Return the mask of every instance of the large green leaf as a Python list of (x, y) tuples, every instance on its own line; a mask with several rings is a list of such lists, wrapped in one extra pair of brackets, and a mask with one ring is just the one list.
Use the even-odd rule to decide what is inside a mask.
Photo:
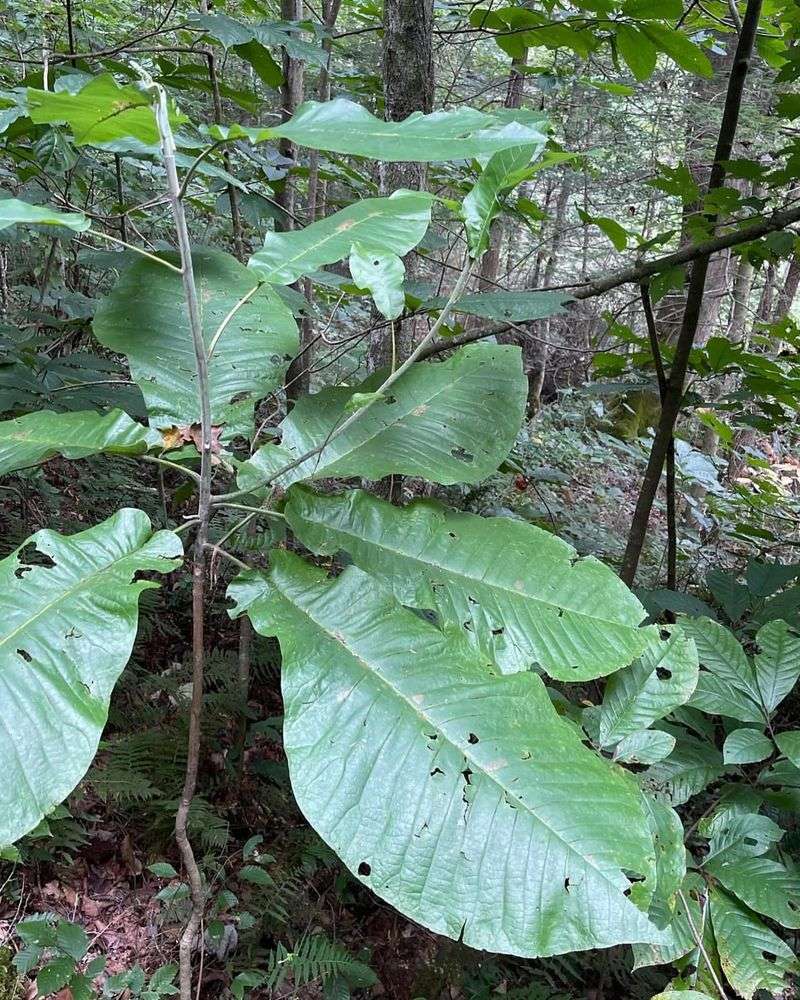
[(90, 228), (90, 220), (80, 213), (63, 213), (47, 206), (30, 204), (20, 200), (11, 198), (0, 199), (0, 231), (19, 224), (30, 225), (44, 225), (63, 226), (77, 232), (83, 232)]
[(401, 256), (407, 253), (421, 241), (430, 223), (432, 196), (422, 192), (415, 192), (400, 189), (387, 198), (369, 198), (357, 201), (338, 212), (301, 229), (267, 233), (263, 248), (250, 257), (249, 266), (264, 282), (290, 284), (302, 276), (313, 272), (324, 266), (348, 258), (355, 243), (367, 251), (374, 250), (381, 254), (389, 253)]
[(695, 641), (701, 667), (696, 688), (689, 704), (708, 713), (722, 715), (746, 722), (765, 723), (765, 715), (754, 671), (739, 642), (730, 630), (706, 618), (683, 619), (683, 627)]
[(647, 631), (652, 638), (640, 658), (630, 666), (614, 675), (607, 684), (601, 708), (599, 736), (601, 746), (608, 747), (646, 728), (689, 700), (697, 682), (698, 672), (698, 659), (694, 644), (678, 626)]
[[(463, 295), (452, 307), (453, 311), (500, 322), (507, 321), (522, 323), (566, 312), (565, 304), (572, 300), (562, 292), (552, 291), (500, 291)], [(447, 301), (446, 297), (440, 296), (427, 300), (422, 306), (426, 309), (441, 309)]]
[(332, 431), (347, 415), (353, 395), (377, 391), (386, 373), (378, 373), (357, 387), (332, 387), (301, 399), (281, 424), (282, 445), (265, 445), (240, 467), (238, 482), (241, 489), (255, 490), (289, 463), (323, 444), (322, 451), (275, 480), (282, 488), (304, 479), (360, 476), (377, 479), (390, 474), (420, 476), (437, 483), (478, 482), (494, 471), (505, 458), (512, 447), (523, 416), (527, 387), (518, 348), (500, 345), (478, 344), (461, 349), (446, 361), (415, 363), (392, 385), (389, 393), (364, 411), (344, 433), (329, 440)]
[(757, 651), (753, 657), (757, 683), (761, 696), (761, 702), (768, 713), (772, 713), (793, 688), (800, 676), (800, 638), (791, 632), (787, 622), (780, 620), (769, 622), (758, 630), (756, 637)]
[[(100, 301), (94, 320), (94, 333), (103, 345), (128, 357), (133, 377), (142, 389), (152, 426), (161, 429), (198, 424), (200, 417), (194, 354), (180, 275), (150, 260), (140, 258), (123, 270), (111, 293)], [(226, 437), (251, 434), (254, 402), (279, 387), (298, 344), (296, 324), (290, 312), (273, 290), (265, 285), (255, 290), (249, 300), (231, 316), (216, 341), (209, 363), (212, 424), (223, 427)], [(258, 286), (258, 279), (231, 256), (218, 250), (200, 249), (193, 251), (193, 263), (201, 308), (205, 343), (209, 346), (239, 301)], [(168, 252), (163, 258), (176, 263), (177, 255)]]
[(774, 745), (770, 739), (757, 729), (741, 728), (733, 731), (726, 737), (723, 748), (723, 759), (726, 764), (746, 764), (762, 761), (774, 753)]
[(541, 113), (522, 110), (488, 113), (466, 107), (427, 114), (416, 112), (401, 122), (383, 121), (359, 105), (343, 98), (322, 103), (310, 101), (302, 104), (288, 122), (272, 127), (212, 126), (207, 130), (214, 138), (248, 138), (254, 142), (284, 138), (302, 146), (325, 151), (371, 157), (384, 161), (432, 162), (469, 159), (521, 145), (522, 128), (508, 129), (508, 123), (515, 122), (524, 127), (527, 141), (543, 145), (546, 119)]
[(300, 488), (293, 490), (285, 513), (295, 534), (314, 552), (329, 554), (342, 550), (361, 568), (388, 584), (402, 604), (437, 611), (444, 625), (465, 633), (469, 641), (506, 673), (529, 669), (536, 663), (559, 680), (578, 681), (605, 675), (621, 668), (642, 652), (653, 631), (639, 627), (646, 613), (638, 601), (612, 571), (594, 558), (579, 558), (573, 548), (545, 530), (510, 518), (485, 518), (448, 509), (433, 501), (418, 501), (403, 510), (359, 490), (340, 496), (322, 496)]
[[(501, 197), (517, 183), (520, 173), (543, 148), (545, 136), (536, 144), (525, 141), (524, 134), (528, 129), (519, 129), (521, 139), (525, 144), (496, 152), (492, 155), (475, 184), (462, 202), (462, 210), (470, 251), (473, 256), (479, 256), (489, 248), (491, 224), (502, 209)], [(512, 132), (516, 127), (507, 125), (507, 131)]]
[(278, 636), (283, 652), (284, 739), (295, 796), (306, 817), (358, 878), (412, 919), (474, 947), (535, 957), (627, 941), (658, 940), (659, 933), (625, 894), (631, 886), (624, 873), (654, 876), (654, 846), (643, 801), (628, 775), (585, 748), (575, 730), (557, 716), (540, 678), (532, 673), (493, 677), (462, 636), (446, 635), (400, 604), (371, 578), (353, 566), (334, 580), (288, 552), (274, 552), (269, 579), (251, 573), (233, 583), (232, 592), (261, 634)]
[(712, 888), (710, 896), (711, 919), (723, 970), (732, 987), (746, 1000), (750, 1000), (758, 990), (762, 989), (774, 994), (783, 991), (786, 975), (799, 969), (797, 959), (787, 945), (732, 897), (722, 890)]
[(113, 410), (106, 414), (88, 411), (58, 413), (45, 410), (0, 423), (0, 475), (37, 464), (57, 455), (70, 459), (76, 459), (103, 452), (122, 454), (137, 454), (145, 451), (153, 436), (146, 428), (132, 420), (128, 415), (120, 410)]
[(763, 855), (783, 838), (783, 830), (770, 818), (745, 809), (734, 807), (723, 807), (716, 811), (713, 815), (702, 820), (698, 827), (701, 835), (709, 838), (709, 849), (703, 863), (707, 864), (713, 859), (716, 863), (724, 864)]
[(4, 773), (0, 788), (0, 846), (11, 843), (37, 825), (74, 788), (93, 760), (106, 718), (111, 690), (129, 657), (137, 629), (139, 593), (156, 586), (155, 582), (133, 579), (141, 571), (169, 572), (177, 567), (182, 551), (180, 539), (170, 531), (153, 532), (145, 513), (125, 508), (103, 523), (67, 538), (49, 530), (38, 531), (27, 541), (43, 556), (29, 564), (22, 548), (0, 562), (0, 765)]
[(736, 857), (728, 859), (718, 857), (707, 862), (703, 868), (717, 879), (725, 888), (753, 910), (789, 928), (800, 928), (800, 879), (797, 875), (790, 873), (784, 865), (765, 857)]
[[(79, 92), (27, 89), (27, 110), (32, 121), (38, 124), (65, 123), (72, 132), (75, 144), (111, 147), (119, 140), (133, 140), (139, 144), (150, 147), (159, 143), (159, 134), (152, 106), (152, 97), (144, 91), (130, 85), (119, 86), (110, 74), (93, 77)], [(186, 117), (172, 112), (171, 117), (174, 126), (186, 121)]]

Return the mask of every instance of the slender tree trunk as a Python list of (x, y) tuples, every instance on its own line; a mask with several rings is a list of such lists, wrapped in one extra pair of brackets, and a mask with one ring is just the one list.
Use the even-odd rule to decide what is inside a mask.
[[(289, 120), (302, 101), (304, 92), (304, 66), (303, 61), (293, 57), (284, 48), (283, 55), (283, 70), (284, 82), (281, 88), (281, 116), (283, 121)], [(295, 203), (295, 186), (290, 174), (287, 173), (282, 190), (277, 195), (276, 200), (286, 214), (278, 224), (282, 230), (294, 229)], [(280, 6), (282, 20), (296, 22), (301, 20), (303, 11), (303, 0), (281, 0)], [(282, 139), (279, 144), (279, 151), (283, 156), (293, 160), (296, 155), (296, 147), (290, 140)]]
[[(383, 47), (382, 64), (385, 116), (388, 121), (401, 121), (415, 111), (432, 112), (434, 98), (434, 71), (432, 42), (433, 20), (433, 0), (385, 0), (383, 15)], [(373, 371), (387, 366), (393, 359), (398, 363), (407, 358), (426, 330), (426, 322), (422, 317), (397, 321), (392, 328), (382, 327), (371, 334), (367, 356), (368, 371)], [(417, 163), (382, 164), (380, 170), (381, 190), (387, 195), (400, 188), (422, 190), (425, 186), (426, 174), (425, 165)], [(405, 259), (407, 278), (412, 280), (420, 274), (420, 261), (412, 252)]]
[[(621, 578), (629, 585), (633, 584), (645, 539), (651, 511), (661, 478), (667, 453), (681, 405), (688, 362), (699, 324), (709, 262), (708, 258), (701, 258), (693, 264), (687, 295), (687, 301), (658, 425), (638, 498), (621, 568)], [(729, 79), (722, 121), (708, 187), (710, 192), (723, 186), (725, 178), (725, 162), (730, 158), (738, 125), (743, 91), (748, 74), (763, 0), (748, 0), (747, 7)], [(709, 223), (713, 227), (719, 219), (710, 216)]]

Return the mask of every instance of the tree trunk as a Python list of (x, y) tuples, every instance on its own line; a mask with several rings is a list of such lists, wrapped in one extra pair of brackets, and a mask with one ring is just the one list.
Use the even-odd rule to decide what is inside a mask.
[[(434, 73), (432, 39), (433, 17), (433, 0), (385, 0), (383, 18), (383, 45), (382, 70), (386, 121), (402, 121), (415, 111), (432, 112), (434, 98)], [(394, 359), (398, 364), (410, 354), (414, 344), (427, 328), (424, 318), (396, 321), (393, 336), (390, 328), (382, 326), (371, 334), (367, 355), (368, 370), (373, 371), (387, 366)], [(422, 190), (425, 186), (426, 174), (425, 165), (417, 163), (383, 164), (380, 168), (381, 192), (387, 195), (400, 188)], [(412, 280), (420, 274), (419, 259), (412, 253), (405, 258), (406, 277)]]

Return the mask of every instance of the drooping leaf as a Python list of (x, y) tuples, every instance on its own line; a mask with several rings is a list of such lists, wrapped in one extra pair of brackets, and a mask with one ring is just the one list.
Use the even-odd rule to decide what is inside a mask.
[(712, 888), (710, 896), (711, 919), (724, 973), (733, 988), (746, 1000), (750, 1000), (758, 990), (763, 989), (771, 993), (782, 992), (786, 975), (799, 969), (796, 957), (787, 945), (724, 890)]
[(657, 49), (663, 52), (679, 66), (689, 72), (708, 78), (713, 77), (713, 67), (708, 57), (702, 49), (688, 38), (685, 33), (662, 24), (652, 22), (648, 22), (641, 25), (641, 31), (647, 36)]
[(389, 585), (402, 604), (436, 611), (443, 624), (466, 634), (469, 641), (506, 673), (529, 669), (536, 663), (554, 677), (571, 682), (605, 675), (627, 664), (645, 648), (653, 631), (639, 628), (645, 614), (640, 604), (614, 573), (594, 558), (579, 559), (573, 548), (542, 528), (507, 518), (485, 518), (448, 509), (433, 501), (418, 501), (403, 510), (359, 490), (339, 496), (321, 496), (300, 487), (293, 490), (285, 513), (294, 532), (314, 552), (329, 554), (345, 550), (357, 566)]
[(137, 454), (147, 450), (148, 444), (153, 443), (153, 434), (120, 410), (113, 410), (106, 414), (88, 411), (58, 413), (47, 411), (28, 414), (18, 418), (0, 423), (0, 476), (43, 462), (57, 455), (70, 459), (82, 458), (101, 452), (120, 454)]
[(712, 875), (731, 893), (753, 910), (789, 928), (800, 928), (800, 877), (789, 872), (784, 865), (765, 857), (745, 857), (723, 858), (719, 856), (706, 862), (704, 869)]
[(744, 722), (764, 723), (766, 720), (754, 671), (740, 644), (732, 632), (717, 623), (705, 618), (683, 619), (683, 627), (695, 642), (701, 667), (696, 688), (690, 702), (692, 706), (709, 713), (723, 715)]
[[(252, 434), (254, 402), (280, 386), (298, 343), (296, 324), (289, 310), (267, 285), (256, 288), (259, 280), (233, 257), (218, 250), (200, 249), (193, 251), (193, 266), (201, 305), (204, 340), (210, 352), (209, 369), (212, 425), (222, 426), (225, 437)], [(150, 260), (140, 259), (125, 267), (111, 293), (100, 301), (92, 327), (102, 345), (128, 356), (132, 375), (143, 390), (151, 425), (161, 430), (198, 424), (200, 416), (194, 353), (180, 275)], [(174, 264), (179, 258), (168, 252), (163, 257)], [(237, 310), (237, 304), (252, 291), (250, 298)]]
[(388, 319), (396, 319), (402, 313), (405, 303), (403, 287), (405, 268), (402, 260), (397, 254), (380, 250), (373, 250), (361, 243), (354, 243), (351, 249), (349, 260), (350, 271), (354, 281), (359, 287), (371, 291), (377, 310)]
[(675, 737), (668, 733), (658, 730), (642, 730), (626, 737), (620, 741), (614, 749), (614, 759), (626, 763), (652, 764), (664, 759), (673, 751), (676, 742)]
[(45, 225), (62, 226), (77, 232), (83, 232), (90, 228), (90, 220), (81, 213), (66, 213), (58, 211), (47, 206), (30, 204), (20, 200), (11, 198), (2, 198), (0, 202), (0, 231), (15, 225)]
[[(544, 147), (545, 137), (541, 136), (540, 141), (536, 144), (528, 142), (494, 153), (489, 160), (475, 184), (463, 200), (462, 209), (470, 252), (473, 257), (478, 257), (489, 248), (491, 224), (501, 210), (501, 197), (517, 183), (517, 176)], [(521, 139), (530, 130), (517, 128)], [(515, 126), (507, 126), (506, 130), (510, 133), (515, 130)]]
[[(544, 291), (500, 291), (466, 295), (462, 296), (453, 307), (453, 311), (501, 322), (506, 321), (522, 323), (544, 318), (566, 312), (565, 305), (572, 300), (562, 292)], [(424, 304), (425, 309), (441, 309), (445, 304), (446, 300), (443, 296), (427, 300)]]
[(772, 741), (759, 730), (747, 728), (742, 728), (733, 731), (726, 737), (723, 748), (723, 759), (726, 764), (746, 764), (762, 761), (773, 754), (774, 748)]
[(794, 687), (800, 675), (800, 637), (792, 633), (787, 623), (780, 620), (774, 620), (761, 627), (756, 635), (757, 650), (754, 657), (755, 674), (762, 704), (768, 713), (772, 713), (775, 709)]
[(601, 746), (607, 747), (646, 728), (689, 700), (697, 682), (698, 662), (694, 644), (678, 626), (665, 629), (648, 630), (650, 641), (638, 660), (609, 679), (601, 708), (599, 739)]
[(800, 768), (800, 730), (795, 730), (776, 734), (775, 741), (780, 751), (795, 767)]
[(387, 198), (369, 198), (357, 201), (343, 209), (302, 229), (267, 233), (263, 247), (250, 258), (248, 266), (266, 283), (290, 284), (302, 276), (310, 274), (324, 266), (348, 258), (355, 243), (369, 252), (375, 251), (379, 254), (405, 255), (419, 243), (430, 224), (432, 197), (424, 192), (407, 191), (400, 189)]
[(648, 37), (631, 25), (620, 22), (615, 29), (617, 49), (622, 58), (638, 81), (647, 80), (655, 70), (657, 58), (657, 52), (655, 47)]
[[(414, 364), (393, 384), (387, 394), (361, 413), (360, 417), (344, 433), (329, 440), (332, 432), (346, 414), (353, 393), (372, 393), (380, 387), (386, 373), (378, 373), (355, 388), (340, 386), (301, 399), (281, 424), (282, 445), (265, 445), (240, 467), (238, 482), (241, 489), (253, 490), (311, 450), (324, 445), (321, 452), (276, 478), (277, 484), (285, 488), (302, 479), (361, 476), (376, 479), (391, 474), (419, 476), (438, 483), (477, 482), (493, 472), (508, 455), (522, 420), (527, 390), (518, 348), (480, 343), (460, 350), (444, 362)], [(485, 433), (488, 426), (496, 429), (490, 436)]]
[[(72, 132), (76, 146), (89, 145), (111, 148), (120, 140), (127, 143), (131, 140), (141, 145), (151, 147), (159, 142), (159, 134), (152, 107), (152, 97), (144, 91), (130, 85), (119, 86), (110, 74), (94, 77), (76, 93), (67, 91), (27, 90), (27, 106), (29, 118), (37, 124), (65, 123)], [(175, 126), (186, 121), (185, 117), (172, 111), (171, 121)]]
[(288, 122), (273, 127), (212, 126), (207, 130), (213, 138), (248, 138), (254, 142), (284, 138), (302, 146), (320, 150), (375, 158), (385, 162), (393, 161), (440, 162), (491, 155), (497, 151), (520, 145), (520, 130), (506, 131), (509, 121), (526, 127), (528, 140), (536, 144), (544, 142), (545, 117), (540, 113), (523, 110), (489, 113), (466, 107), (427, 114), (416, 112), (401, 122), (388, 122), (376, 117), (360, 105), (342, 98), (322, 103), (311, 101), (303, 103)]
[(659, 796), (666, 797), (673, 806), (681, 805), (700, 792), (724, 773), (723, 757), (713, 745), (690, 735), (679, 727), (661, 724), (660, 728), (676, 737), (676, 747), (669, 756), (651, 766), (639, 776), (644, 787)]
[(574, 729), (557, 716), (540, 678), (531, 672), (493, 677), (463, 637), (444, 634), (401, 605), (371, 578), (352, 566), (334, 580), (288, 552), (273, 552), (269, 579), (248, 573), (230, 588), (261, 634), (278, 636), (283, 652), (284, 739), (295, 796), (306, 817), (357, 877), (406, 915), (472, 947), (531, 956), (553, 954), (627, 940), (658, 940), (658, 932), (624, 893), (630, 884), (622, 871), (653, 875), (653, 843), (642, 801), (628, 776), (584, 747)]
[(130, 654), (136, 631), (139, 593), (157, 584), (132, 578), (142, 570), (169, 572), (177, 567), (182, 550), (180, 539), (170, 531), (153, 532), (146, 514), (126, 508), (99, 525), (69, 537), (47, 530), (39, 531), (28, 540), (53, 565), (25, 563), (23, 548), (0, 562), (0, 764), (4, 775), (0, 788), (0, 845), (9, 844), (36, 826), (73, 789), (92, 762), (106, 718), (111, 691)]

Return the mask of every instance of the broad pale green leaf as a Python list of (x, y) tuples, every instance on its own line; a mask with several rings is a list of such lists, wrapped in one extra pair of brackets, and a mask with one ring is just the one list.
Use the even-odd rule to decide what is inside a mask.
[[(470, 252), (473, 257), (479, 257), (488, 249), (491, 224), (502, 209), (501, 197), (516, 185), (519, 174), (544, 147), (545, 137), (541, 136), (540, 141), (536, 144), (530, 142), (497, 152), (492, 155), (473, 187), (463, 200), (462, 210)], [(519, 128), (521, 142), (527, 129)], [(514, 126), (507, 126), (505, 130), (511, 133), (516, 130)]]
[(712, 875), (731, 893), (753, 910), (789, 928), (800, 928), (800, 878), (788, 871), (784, 865), (765, 857), (736, 858), (728, 859), (718, 857), (706, 862), (704, 869)]
[(263, 247), (250, 258), (248, 265), (264, 282), (288, 284), (327, 265), (348, 258), (355, 243), (368, 252), (377, 251), (381, 254), (405, 255), (421, 241), (430, 223), (432, 196), (422, 192), (415, 192), (400, 189), (387, 198), (369, 198), (357, 201), (338, 212), (301, 229), (267, 233)]
[[(466, 295), (462, 296), (453, 307), (453, 311), (501, 322), (506, 321), (523, 323), (566, 312), (565, 304), (572, 300), (562, 292), (542, 291), (500, 291)], [(425, 301), (424, 309), (442, 309), (446, 301), (445, 297), (438, 297)]]
[(769, 622), (760, 629), (756, 636), (757, 651), (754, 657), (754, 664), (758, 689), (761, 695), (761, 701), (768, 713), (772, 713), (793, 688), (800, 676), (800, 637), (790, 631), (789, 625), (784, 621), (776, 620)]
[(349, 260), (350, 271), (354, 281), (359, 287), (371, 291), (377, 310), (388, 319), (396, 319), (402, 313), (405, 303), (403, 287), (405, 268), (402, 260), (397, 254), (380, 250), (373, 250), (361, 243), (354, 243), (351, 249)]
[(232, 593), (261, 634), (278, 636), (283, 654), (284, 741), (295, 796), (305, 816), (357, 877), (404, 914), (472, 947), (527, 956), (548, 955), (625, 941), (658, 940), (659, 932), (624, 894), (631, 886), (623, 871), (653, 877), (654, 847), (643, 802), (628, 775), (585, 748), (574, 728), (559, 719), (540, 678), (532, 673), (493, 677), (462, 636), (446, 635), (400, 604), (371, 578), (353, 566), (333, 581), (291, 553), (275, 551), (268, 580), (248, 573), (233, 584)]
[(655, 69), (657, 58), (657, 52), (655, 47), (648, 37), (634, 27), (628, 24), (620, 23), (615, 27), (617, 50), (637, 80), (642, 81), (649, 78)]
[[(193, 265), (201, 305), (204, 337), (208, 349), (215, 340), (209, 363), (212, 424), (223, 427), (224, 437), (252, 434), (254, 402), (280, 386), (289, 363), (299, 344), (294, 318), (272, 289), (265, 285), (255, 290), (259, 279), (231, 256), (218, 250), (200, 249), (193, 252)], [(161, 430), (199, 424), (200, 406), (197, 394), (195, 360), (180, 275), (149, 260), (141, 258), (124, 269), (110, 294), (100, 301), (92, 326), (99, 341), (106, 347), (128, 356), (131, 372), (145, 398), (151, 425)], [(164, 258), (176, 264), (178, 255), (168, 252)], [(233, 310), (252, 291), (252, 295), (239, 309)]]
[(388, 122), (377, 118), (361, 106), (343, 98), (321, 103), (310, 101), (302, 104), (288, 122), (274, 127), (262, 128), (211, 126), (207, 131), (215, 138), (248, 138), (254, 142), (283, 138), (305, 147), (337, 153), (371, 157), (385, 162), (392, 161), (440, 162), (485, 156), (520, 144), (520, 130), (505, 131), (509, 121), (526, 127), (528, 141), (538, 144), (545, 141), (546, 118), (540, 113), (523, 110), (489, 113), (466, 107), (427, 114), (416, 112), (401, 122)]
[(689, 39), (685, 33), (657, 23), (649, 22), (641, 25), (641, 31), (647, 36), (657, 49), (663, 52), (679, 66), (689, 72), (708, 78), (713, 77), (713, 67), (705, 52)]
[(30, 204), (16, 198), (0, 199), (0, 231), (15, 225), (47, 225), (62, 226), (77, 232), (83, 232), (90, 228), (90, 220), (80, 213), (66, 213), (58, 211), (47, 206)]
[(775, 822), (768, 817), (749, 811), (732, 808), (721, 808), (710, 817), (700, 821), (699, 830), (702, 835), (709, 838), (709, 849), (705, 859), (706, 865), (713, 859), (721, 864), (759, 856), (764, 854), (783, 838), (783, 831)]
[(614, 759), (624, 763), (652, 764), (664, 759), (673, 751), (676, 742), (675, 737), (668, 733), (658, 730), (643, 730), (625, 737), (614, 749)]
[(607, 684), (601, 709), (599, 738), (601, 746), (608, 747), (648, 727), (654, 722), (666, 716), (674, 709), (688, 701), (697, 683), (698, 669), (697, 654), (693, 643), (677, 625), (666, 629), (648, 629), (649, 643), (638, 660), (612, 677)]
[(74, 789), (93, 759), (106, 718), (111, 690), (129, 657), (137, 629), (139, 593), (157, 584), (133, 578), (141, 571), (169, 572), (177, 567), (182, 551), (180, 539), (170, 531), (153, 532), (145, 513), (125, 508), (103, 523), (69, 537), (44, 529), (27, 540), (53, 565), (26, 564), (24, 547), (0, 562), (0, 765), (4, 773), (0, 788), (0, 845), (8, 845), (32, 829)]
[(119, 409), (105, 414), (89, 411), (67, 412), (61, 413), (41, 411), (0, 423), (0, 476), (16, 470), (38, 464), (57, 455), (70, 459), (78, 459), (102, 452), (121, 454), (137, 454), (147, 450), (148, 444), (153, 443), (154, 435)]
[(627, 664), (644, 649), (653, 630), (638, 627), (645, 616), (642, 606), (612, 571), (594, 558), (579, 558), (573, 548), (547, 531), (509, 518), (485, 518), (451, 510), (431, 501), (419, 501), (401, 509), (359, 490), (339, 496), (321, 496), (302, 488), (293, 490), (285, 513), (294, 532), (314, 552), (329, 554), (345, 550), (357, 566), (388, 584), (402, 604), (437, 611), (443, 625), (465, 634), (469, 641), (506, 673), (529, 670), (535, 663), (560, 680), (577, 681), (608, 674)]
[(758, 990), (763, 989), (774, 994), (784, 990), (786, 975), (800, 968), (794, 954), (787, 945), (724, 890), (712, 889), (710, 895), (711, 918), (722, 967), (728, 981), (745, 1000), (750, 1000)]
[(676, 746), (669, 757), (651, 766), (639, 775), (642, 786), (659, 796), (664, 797), (674, 806), (681, 805), (700, 792), (724, 773), (722, 756), (713, 745), (695, 738), (678, 727), (663, 725), (659, 726), (676, 738)]
[[(35, 124), (65, 123), (73, 134), (75, 145), (112, 146), (118, 140), (134, 140), (144, 146), (153, 146), (159, 142), (159, 134), (152, 106), (152, 97), (145, 92), (129, 85), (119, 86), (111, 75), (105, 74), (92, 79), (78, 92), (38, 90), (27, 88), (27, 113)], [(186, 121), (185, 117), (172, 112), (171, 117), (174, 126)]]
[(732, 632), (717, 623), (705, 618), (691, 619), (682, 619), (683, 628), (694, 640), (699, 657), (700, 669), (697, 686), (689, 704), (708, 713), (723, 715), (744, 722), (764, 723), (766, 719), (754, 671), (740, 644)]
[(771, 756), (774, 751), (774, 746), (771, 739), (756, 729), (742, 728), (733, 731), (726, 737), (723, 748), (723, 759), (725, 764), (747, 764), (762, 761)]
[(358, 386), (330, 388), (301, 399), (281, 424), (282, 446), (265, 445), (240, 467), (238, 482), (241, 489), (255, 490), (291, 462), (323, 444), (323, 451), (274, 479), (282, 488), (304, 479), (363, 477), (377, 479), (390, 474), (420, 476), (437, 483), (478, 482), (494, 471), (509, 454), (522, 420), (528, 390), (518, 348), (480, 343), (457, 351), (447, 361), (415, 363), (392, 385), (387, 395), (364, 411), (348, 430), (328, 442), (332, 430), (341, 422), (355, 393), (366, 394), (378, 389), (387, 373), (378, 373)]
[(656, 851), (656, 870), (654, 884), (652, 888), (645, 882), (636, 883), (632, 888), (630, 896), (633, 901), (647, 907), (650, 919), (660, 928), (667, 928), (673, 920), (677, 895), (687, 875), (683, 825), (677, 813), (665, 803), (649, 797), (644, 797)]
[(781, 733), (775, 736), (775, 741), (780, 751), (795, 767), (800, 768), (800, 729)]

